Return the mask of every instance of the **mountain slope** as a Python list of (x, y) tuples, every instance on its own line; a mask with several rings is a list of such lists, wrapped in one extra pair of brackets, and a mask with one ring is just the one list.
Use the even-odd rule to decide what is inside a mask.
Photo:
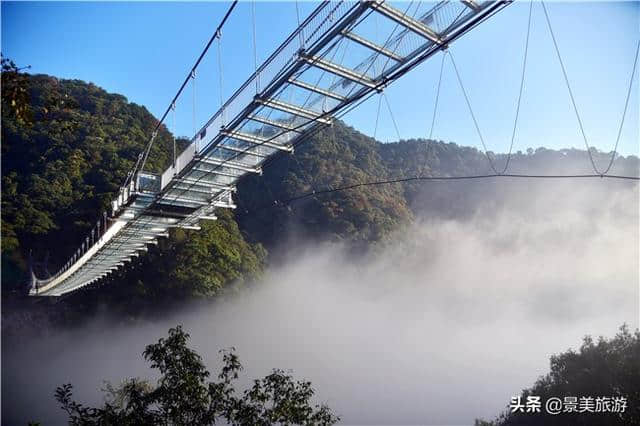
[[(363, 187), (308, 197), (286, 205), (282, 201), (305, 193), (372, 181), (411, 176), (459, 176), (489, 173), (487, 156), (476, 149), (438, 141), (413, 140), (382, 144), (339, 122), (319, 132), (297, 148), (294, 155), (281, 155), (265, 167), (263, 176), (249, 176), (238, 185), (236, 212), (219, 212), (220, 221), (203, 224), (203, 231), (172, 231), (171, 236), (96, 289), (70, 296), (70, 304), (94, 306), (98, 300), (135, 310), (142, 305), (153, 305), (154, 301), (178, 301), (183, 298), (214, 296), (233, 283), (248, 282), (259, 276), (268, 260), (268, 253), (283, 253), (279, 248), (298, 242), (338, 242), (357, 252), (364, 252), (390, 239), (396, 230), (417, 217), (470, 215), (483, 203), (493, 203), (506, 196), (497, 180), (448, 182), (410, 182)], [(51, 272), (74, 251), (107, 205), (144, 146), (157, 120), (143, 107), (128, 102), (122, 95), (110, 94), (90, 83), (5, 70), (2, 74), (2, 245), (3, 296), (23, 294), (29, 253), (39, 260), (48, 257)], [(552, 151), (541, 148), (513, 154), (509, 170), (516, 173), (589, 172), (586, 152), (577, 150)], [(172, 136), (163, 126), (149, 158), (149, 170), (161, 171), (168, 162)], [(613, 171), (620, 174), (637, 174), (640, 164), (637, 157), (618, 158)], [(607, 154), (593, 151), (600, 165), (608, 159)], [(506, 160), (504, 155), (494, 156), (499, 170)], [(509, 190), (526, 191), (530, 181)]]
[(390, 176), (377, 149), (379, 143), (338, 122), (332, 127), (320, 131), (299, 147), (293, 155), (283, 155), (266, 168), (262, 177), (250, 177), (239, 186), (239, 223), (251, 236), (269, 247), (293, 238), (301, 240), (342, 242), (355, 249), (364, 250), (371, 245), (384, 240), (402, 224), (411, 220), (412, 215), (404, 198), (402, 187), (398, 185), (372, 186), (310, 197), (284, 206), (281, 202), (301, 194), (386, 178)]
[[(124, 96), (108, 93), (92, 84), (74, 80), (61, 80), (45, 75), (30, 76), (6, 70), (2, 75), (3, 87), (20, 86), (24, 95), (19, 109), (9, 90), (2, 90), (2, 174), (3, 296), (12, 290), (23, 293), (29, 253), (37, 260), (48, 258), (49, 270), (53, 272), (79, 245), (109, 203), (147, 141), (157, 120), (143, 107), (128, 102)], [(217, 223), (205, 225), (202, 233), (173, 233), (170, 239), (154, 249), (142, 263), (153, 266), (153, 272), (167, 271), (168, 262), (153, 263), (154, 256), (182, 260), (178, 268), (164, 274), (148, 273), (144, 279), (134, 274), (117, 275), (126, 295), (136, 288), (142, 293), (161, 293), (160, 288), (180, 294), (213, 294), (228, 282), (259, 271), (265, 253), (261, 247), (246, 243), (231, 214), (225, 213)], [(172, 136), (162, 127), (150, 154), (147, 169), (160, 172), (168, 163)], [(215, 269), (217, 276), (186, 289), (185, 282), (192, 282), (195, 278), (180, 270), (197, 265), (198, 270)], [(198, 254), (214, 252), (205, 259)]]

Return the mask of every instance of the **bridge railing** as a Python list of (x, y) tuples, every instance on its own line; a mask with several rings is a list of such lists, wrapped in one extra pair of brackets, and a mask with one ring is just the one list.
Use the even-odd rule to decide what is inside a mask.
[(175, 168), (173, 164), (163, 172), (161, 176), (161, 182), (160, 189), (164, 188), (171, 180), (175, 174), (179, 173), (193, 158), (195, 156), (197, 149), (197, 143), (192, 142), (176, 157)]
[(74, 263), (95, 245), (102, 242), (103, 237), (109, 229), (112, 223), (108, 218), (106, 210), (96, 224), (85, 238), (78, 249), (69, 257), (67, 262), (61, 266), (55, 274), (51, 275), (44, 279), (37, 279), (32, 270), (32, 284), (36, 291), (41, 287), (56, 279), (70, 269)]
[(145, 192), (156, 193), (161, 190), (161, 176), (156, 174), (148, 173), (144, 173), (142, 172), (138, 174), (137, 181), (137, 190)]

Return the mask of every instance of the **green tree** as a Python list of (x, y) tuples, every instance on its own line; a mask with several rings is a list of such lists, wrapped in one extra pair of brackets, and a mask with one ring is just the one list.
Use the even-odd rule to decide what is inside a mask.
[(29, 89), (28, 78), (25, 74), (21, 73), (21, 69), (27, 69), (32, 67), (30, 65), (20, 69), (12, 60), (2, 56), (1, 58), (2, 84), (2, 106), (3, 110), (7, 110), (12, 117), (22, 125), (30, 125), (32, 121), (32, 117), (29, 104)]
[(72, 399), (72, 384), (66, 384), (56, 389), (55, 398), (68, 414), (71, 425), (103, 425), (107, 424), (128, 425), (211, 425), (222, 420), (231, 425), (271, 425), (275, 424), (328, 425), (336, 423), (339, 419), (326, 405), (313, 405), (311, 401), (314, 392), (309, 381), (295, 381), (291, 375), (277, 369), (265, 377), (254, 381), (252, 386), (239, 395), (234, 388), (234, 383), (243, 368), (233, 348), (222, 352), (224, 364), (216, 381), (206, 382), (210, 375), (198, 354), (187, 346), (189, 335), (179, 326), (169, 330), (168, 337), (147, 346), (143, 354), (145, 359), (151, 363), (151, 367), (159, 371), (160, 377), (155, 387), (138, 379), (127, 379), (117, 390), (107, 387), (108, 397), (104, 406), (95, 408), (83, 406)]
[(626, 397), (627, 406), (623, 413), (602, 412), (598, 413), (564, 413), (553, 415), (546, 413), (543, 406), (540, 413), (512, 412), (508, 409), (492, 422), (485, 422), (478, 420), (476, 424), (486, 426), (563, 425), (640, 425), (640, 331), (630, 332), (626, 326), (622, 326), (614, 338), (608, 339), (601, 337), (596, 341), (587, 335), (578, 351), (570, 350), (551, 357), (549, 373), (538, 379), (532, 387), (524, 390), (521, 395), (521, 401), (526, 401), (527, 396), (540, 396), (543, 403), (550, 397), (578, 397)]

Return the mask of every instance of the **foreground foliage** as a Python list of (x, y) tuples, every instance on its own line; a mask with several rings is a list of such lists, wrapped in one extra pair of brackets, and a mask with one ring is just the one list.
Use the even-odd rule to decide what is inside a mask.
[(109, 396), (104, 406), (98, 408), (86, 407), (72, 400), (72, 384), (67, 384), (56, 388), (55, 397), (69, 415), (70, 425), (211, 425), (222, 421), (232, 425), (271, 425), (276, 424), (331, 425), (339, 420), (326, 405), (313, 405), (311, 401), (314, 392), (309, 381), (294, 381), (291, 375), (277, 369), (265, 377), (254, 381), (252, 387), (238, 395), (233, 386), (243, 368), (233, 349), (223, 352), (224, 364), (218, 376), (218, 381), (206, 382), (210, 375), (198, 354), (187, 346), (189, 335), (179, 326), (169, 330), (168, 338), (161, 338), (157, 343), (148, 345), (143, 354), (145, 359), (151, 363), (151, 367), (159, 371), (160, 377), (155, 387), (139, 379), (129, 379), (118, 389), (109, 388)]
[(552, 397), (578, 397), (625, 397), (627, 402), (626, 410), (622, 413), (562, 413), (555, 415), (547, 414), (543, 407), (540, 413), (512, 412), (508, 409), (499, 418), (492, 422), (477, 420), (476, 426), (575, 425), (640, 425), (640, 331), (630, 332), (624, 325), (613, 339), (607, 339), (600, 337), (596, 342), (589, 336), (585, 337), (579, 351), (570, 350), (550, 358), (550, 373), (538, 379), (532, 387), (524, 390), (521, 395), (522, 401), (526, 401), (527, 396), (540, 396), (543, 402)]

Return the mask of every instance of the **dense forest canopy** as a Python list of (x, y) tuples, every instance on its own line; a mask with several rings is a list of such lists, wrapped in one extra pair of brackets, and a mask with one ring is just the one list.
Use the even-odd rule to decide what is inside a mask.
[[(24, 270), (26, 256), (30, 250), (37, 256), (51, 255), (51, 266), (55, 267), (72, 252), (108, 205), (142, 149), (156, 121), (146, 108), (130, 103), (121, 95), (109, 94), (94, 85), (75, 80), (59, 80), (53, 77), (41, 75), (30, 76), (7, 70), (2, 75), (2, 88), (18, 86), (26, 93), (18, 102), (11, 98), (13, 90), (2, 90), (2, 190), (3, 271), (12, 270), (11, 266)], [(159, 171), (168, 161), (169, 134), (163, 129), (150, 157), (149, 168)]]

